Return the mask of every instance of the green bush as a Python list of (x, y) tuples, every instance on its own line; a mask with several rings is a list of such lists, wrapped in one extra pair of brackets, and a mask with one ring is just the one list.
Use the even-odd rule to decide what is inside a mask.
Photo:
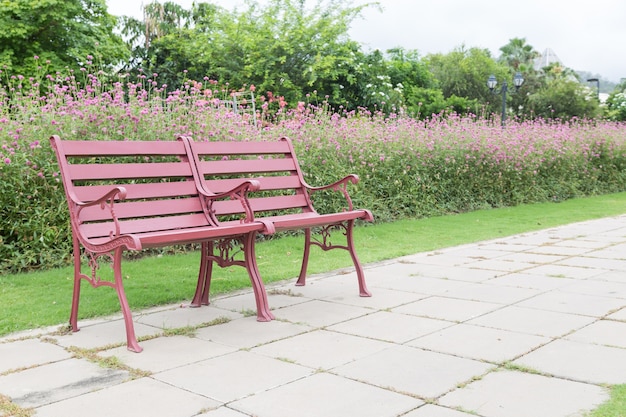
[[(189, 135), (198, 141), (274, 140), (287, 135), (293, 140), (306, 180), (313, 186), (328, 184), (352, 172), (360, 177), (360, 182), (349, 188), (355, 206), (369, 208), (380, 222), (544, 201), (557, 201), (576, 197), (626, 190), (626, 127), (623, 123), (580, 120), (566, 124), (555, 122), (510, 122), (506, 129), (479, 117), (435, 116), (426, 122), (396, 114), (371, 113), (367, 111), (333, 112), (324, 104), (317, 106), (303, 103), (293, 110), (280, 109), (271, 118), (261, 105), (256, 124), (224, 108), (218, 99), (228, 94), (209, 80), (187, 82), (182, 89), (167, 94), (156, 73), (133, 80), (125, 76), (111, 77), (86, 73), (46, 76), (39, 80), (12, 77), (0, 86), (0, 198), (2, 222), (0, 228), (0, 272), (13, 272), (66, 264), (71, 258), (71, 238), (68, 213), (55, 159), (48, 142), (49, 135), (58, 134), (65, 139), (109, 140), (172, 140), (181, 135)], [(342, 210), (345, 202), (335, 193), (316, 196), (316, 206), (320, 212)]]

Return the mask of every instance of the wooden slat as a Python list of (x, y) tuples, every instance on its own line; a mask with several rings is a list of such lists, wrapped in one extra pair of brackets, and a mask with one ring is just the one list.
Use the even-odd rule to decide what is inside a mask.
[(283, 141), (261, 142), (252, 142), (193, 142), (192, 147), (195, 153), (200, 156), (209, 155), (215, 156), (218, 155), (252, 155), (256, 154), (261, 155), (290, 153), (290, 149), (288, 143)]
[[(208, 226), (209, 224), (206, 218), (203, 214), (191, 214), (193, 215), (172, 216), (124, 221), (120, 222), (121, 230), (121, 234), (128, 234), (175, 230), (198, 227)], [(80, 229), (85, 237), (89, 238), (107, 237), (110, 232), (114, 230), (113, 222), (107, 222), (105, 223), (92, 223), (80, 225)]]
[(244, 181), (251, 179), (260, 182), (260, 190), (276, 190), (300, 188), (301, 184), (298, 175), (288, 175), (286, 176), (276, 176), (258, 177), (227, 179), (212, 179), (215, 177), (209, 176), (205, 179), (205, 184), (211, 192), (218, 193), (229, 191), (239, 185)]
[(205, 161), (201, 161), (199, 168), (201, 174), (206, 175), (243, 174), (260, 173), (269, 173), (287, 171), (296, 171), (295, 160), (288, 158), (282, 158), (280, 159), (266, 159), (244, 160)]
[(179, 141), (155, 141), (146, 143), (145, 141), (63, 141), (63, 152), (67, 157), (78, 156), (86, 156), (90, 157), (99, 156), (141, 156), (156, 155), (186, 155), (186, 151), (183, 143)]
[(192, 176), (192, 172), (188, 162), (165, 162), (163, 163), (149, 163), (107, 164), (73, 164), (68, 166), (70, 178), (74, 181), (87, 180), (137, 179), (146, 178), (185, 177)]
[[(140, 218), (158, 216), (168, 216), (176, 214), (195, 213), (203, 213), (201, 204), (199, 198), (185, 198), (181, 199), (150, 200), (146, 201), (120, 202), (114, 204), (114, 211), (117, 218), (122, 219)], [(98, 206), (91, 206), (83, 209), (80, 213), (80, 220), (84, 222), (109, 220), (112, 217), (108, 208), (102, 209)]]
[[(127, 192), (126, 200), (139, 199), (177, 197), (198, 195), (194, 181), (176, 181), (174, 182), (165, 182), (141, 184), (117, 184), (114, 186), (123, 186)], [(82, 201), (89, 202), (99, 198), (114, 187), (113, 185), (96, 185), (94, 186), (75, 186), (74, 190), (78, 198)]]
[[(254, 197), (249, 199), (252, 208), (255, 214), (265, 211), (283, 210), (308, 207), (305, 197), (302, 195), (291, 195), (287, 196), (278, 196), (255, 198)], [(240, 202), (229, 200), (224, 200), (222, 201), (218, 201), (213, 204), (213, 209), (218, 216), (244, 213)]]

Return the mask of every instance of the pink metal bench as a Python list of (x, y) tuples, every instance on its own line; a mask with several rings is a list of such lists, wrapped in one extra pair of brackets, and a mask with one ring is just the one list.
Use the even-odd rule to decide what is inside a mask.
[[(259, 183), (259, 189), (247, 194), (247, 200), (254, 214), (254, 222), (265, 225), (262, 234), (270, 234), (280, 231), (302, 229), (305, 235), (304, 253), (297, 285), (305, 285), (306, 274), (311, 246), (315, 245), (326, 251), (333, 249), (343, 249), (349, 252), (356, 270), (360, 296), (371, 296), (366, 286), (363, 270), (355, 250), (353, 238), (353, 228), (356, 220), (373, 221), (371, 212), (364, 209), (354, 209), (347, 187), (349, 183), (358, 183), (358, 176), (350, 175), (332, 184), (320, 187), (309, 186), (306, 182), (290, 140), (286, 138), (269, 142), (248, 141), (234, 142), (196, 142), (187, 137), (204, 194), (223, 193), (245, 181)], [(337, 191), (345, 202), (345, 209), (341, 212), (320, 214), (313, 207), (312, 195), (325, 190)], [(242, 205), (232, 201), (213, 201), (210, 210), (217, 223), (219, 217), (245, 214)], [(207, 304), (210, 284), (210, 274), (200, 274), (197, 290), (192, 303), (196, 305)], [(346, 238), (346, 245), (337, 245), (331, 242), (331, 232), (337, 228)], [(209, 263), (209, 269), (211, 257), (204, 257)], [(312, 235), (314, 229), (320, 233)]]
[[(136, 339), (131, 313), (124, 290), (121, 267), (123, 252), (178, 244), (201, 243), (202, 249), (199, 282), (210, 282), (211, 266), (214, 261), (221, 266), (241, 265), (247, 269), (255, 293), (258, 321), (273, 320), (254, 254), (255, 235), (266, 228), (265, 223), (251, 221), (253, 216), (245, 197), (248, 192), (260, 188), (256, 181), (238, 181), (230, 188), (222, 187), (218, 193), (207, 192), (195, 181), (198, 177), (193, 160), (189, 158), (189, 142), (185, 139), (166, 142), (116, 141), (63, 141), (56, 135), (49, 139), (57, 157), (69, 208), (73, 240), (74, 262), (74, 287), (70, 320), (73, 331), (79, 331), (77, 323), (81, 281), (86, 280), (94, 287), (107, 286), (116, 289), (125, 323), (128, 349), (137, 352), (142, 350)], [(218, 223), (213, 211), (220, 204), (233, 207), (232, 211), (241, 214), (244, 219)], [(112, 263), (113, 279), (102, 279), (98, 270), (100, 260)], [(82, 260), (86, 260), (88, 273), (82, 273)]]

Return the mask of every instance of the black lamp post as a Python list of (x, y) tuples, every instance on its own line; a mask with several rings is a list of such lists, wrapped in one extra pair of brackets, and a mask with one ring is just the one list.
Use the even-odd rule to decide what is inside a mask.
[[(502, 106), (501, 125), (503, 129), (505, 127), (506, 119), (506, 97), (508, 89), (508, 85), (506, 81), (503, 82), (502, 86), (498, 92), (496, 89), (497, 81), (495, 75), (491, 74), (487, 81), (487, 85), (493, 95), (502, 94)], [(513, 83), (515, 87), (515, 92), (517, 92), (524, 82), (524, 79), (519, 71), (513, 76)]]
[(596, 82), (597, 88), (597, 92), (598, 102), (600, 99), (600, 82), (598, 78), (591, 78), (586, 80), (588, 81), (586, 82)]

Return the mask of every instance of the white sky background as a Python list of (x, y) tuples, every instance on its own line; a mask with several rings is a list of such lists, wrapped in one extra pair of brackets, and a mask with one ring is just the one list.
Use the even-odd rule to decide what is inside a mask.
[[(485, 48), (490, 50), (494, 59), (500, 55), (499, 48), (505, 45), (514, 37), (525, 38), (527, 43), (540, 52), (550, 47), (566, 66), (575, 70), (588, 71), (614, 82), (626, 77), (626, 0), (570, 0), (566, 2), (549, 0), (378, 0), (384, 10), (373, 7), (366, 9), (361, 18), (354, 21), (349, 34), (352, 39), (362, 44), (364, 51), (379, 49), (383, 51), (398, 46), (419, 51), (420, 56), (432, 53), (447, 53), (460, 46)], [(152, 0), (106, 0), (109, 12), (116, 15), (142, 16), (141, 5)], [(243, 7), (243, 0), (195, 0), (209, 2), (226, 8)], [(194, 0), (172, 0), (189, 10)], [(352, 0), (352, 5), (365, 4), (368, 0)], [(308, 0), (312, 6), (317, 0)], [(265, 0), (257, 0), (262, 5)]]

